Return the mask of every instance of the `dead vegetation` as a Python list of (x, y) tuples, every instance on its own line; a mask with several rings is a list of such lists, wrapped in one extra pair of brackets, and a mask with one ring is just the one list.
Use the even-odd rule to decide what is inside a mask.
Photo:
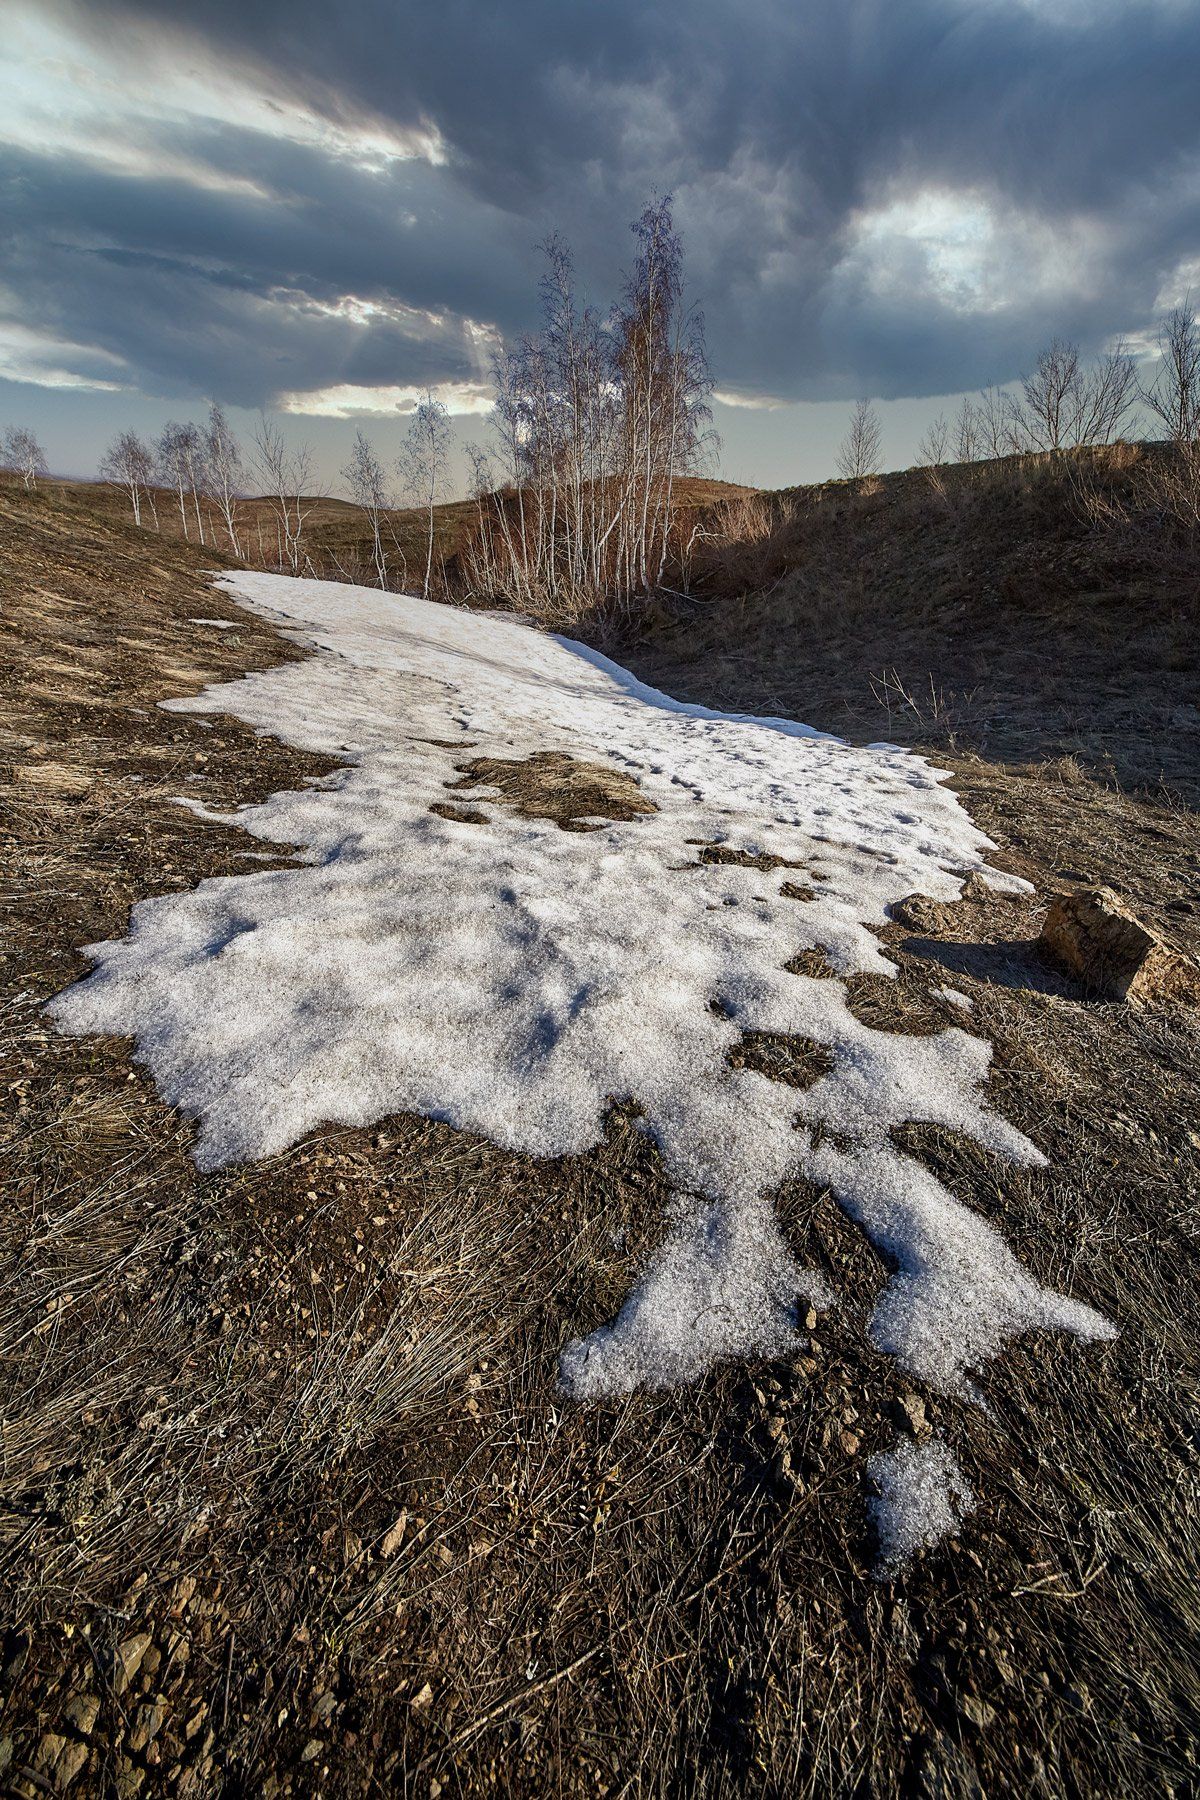
[(606, 819), (625, 821), (657, 810), (631, 775), (604, 765), (590, 763), (561, 752), (539, 752), (520, 760), (478, 757), (460, 766), (460, 779), (450, 785), (453, 791), (492, 791), (520, 817), (553, 819), (564, 830), (587, 831)]
[(646, 679), (692, 698), (743, 710), (794, 716), (862, 741), (878, 738), (1041, 768), (1068, 785), (1082, 779), (1155, 794), (1165, 806), (1200, 799), (1197, 733), (1200, 729), (1200, 622), (1197, 547), (1146, 499), (1145, 468), (1169, 457), (1162, 446), (1119, 446), (1052, 457), (1021, 456), (943, 470), (946, 494), (933, 492), (920, 469), (886, 477), (870, 496), (843, 482), (767, 496), (774, 522), (771, 531), (713, 546), (709, 565), (695, 568), (695, 599), (649, 616), (617, 646)]
[[(1069, 1288), (1120, 1323), (1122, 1336), (1102, 1348), (1046, 1338), (1020, 1344), (981, 1379), (987, 1411), (915, 1389), (863, 1336), (886, 1269), (827, 1194), (796, 1183), (777, 1201), (793, 1253), (827, 1274), (842, 1297), (791, 1362), (719, 1369), (695, 1390), (584, 1410), (564, 1403), (554, 1376), (562, 1342), (611, 1318), (661, 1228), (666, 1189), (631, 1108), (614, 1109), (604, 1146), (584, 1157), (540, 1165), (421, 1118), (321, 1131), (268, 1163), (201, 1175), (188, 1159), (191, 1126), (163, 1107), (120, 1041), (59, 1039), (39, 1004), (82, 970), (77, 946), (122, 931), (138, 897), (260, 864), (261, 846), (171, 804), (183, 792), (229, 807), (326, 770), (232, 720), (161, 712), (157, 700), (297, 653), (206, 585), (214, 554), (155, 539), (57, 495), (0, 493), (5, 888), (0, 1363), (4, 1425), (0, 1563), (7, 1623), (0, 1651), (0, 1779), (11, 1793), (441, 1795), (1186, 1794), (1194, 1781), (1199, 1716), (1196, 1200), (1200, 1170), (1196, 1020), (1183, 1010), (1099, 1005), (1042, 962), (1035, 947), (1046, 892), (1102, 877), (1193, 940), (1199, 866), (1190, 816), (1102, 786), (960, 757), (954, 767), (975, 815), (1042, 894), (1014, 902), (988, 896), (885, 933), (903, 1030), (936, 1013), (995, 1042), (994, 1102), (1048, 1152), (1046, 1170), (1014, 1172), (948, 1133), (911, 1128), (907, 1147), (1002, 1229), (1039, 1279)], [(875, 1581), (861, 1470), (869, 1452), (934, 1425), (949, 1437), (981, 1500), (960, 1538), (895, 1581)], [(776, 682), (815, 724), (826, 673), (800, 637), (755, 687), (746, 603), (724, 659), (708, 643), (674, 673), (754, 711), (773, 710)], [(490, 762), (471, 800), (568, 794), (565, 821), (591, 813), (559, 764), (513, 774)], [(799, 1085), (817, 1074), (805, 1042), (747, 1040), (735, 1053)], [(883, 993), (859, 981), (855, 1010), (883, 1024)], [(974, 1003), (967, 1017), (932, 992), (948, 982)], [(238, 621), (224, 632), (188, 623), (197, 615)]]

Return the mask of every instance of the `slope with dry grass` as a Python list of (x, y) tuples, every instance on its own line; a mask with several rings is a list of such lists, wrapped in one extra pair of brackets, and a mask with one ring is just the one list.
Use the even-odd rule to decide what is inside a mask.
[[(304, 497), (303, 571), (327, 579), (377, 586), (371, 526), (362, 510), (352, 502), (325, 494)], [(496, 595), (472, 591), (462, 553), (480, 520), (480, 506), (474, 499), (443, 502), (434, 507), (434, 592), (455, 599), (505, 605)], [(385, 509), (381, 516), (381, 533), (390, 586), (396, 591), (419, 591), (424, 577), (427, 549), (428, 514), (421, 506)], [(143, 501), (143, 532), (172, 542), (197, 542), (196, 505), (204, 521), (205, 542), (223, 556), (233, 551), (224, 522), (211, 501), (189, 499), (182, 513), (173, 492), (156, 489), (154, 511)], [(270, 570), (286, 566), (274, 502), (263, 496), (245, 495), (236, 502), (238, 540), (248, 566)], [(116, 525), (130, 523), (130, 503), (124, 490), (111, 482), (85, 482), (43, 477), (42, 491), (70, 506), (81, 507)], [(703, 519), (712, 509), (734, 505), (755, 492), (728, 482), (686, 476), (675, 483), (675, 502), (682, 520)]]
[[(1198, 1729), (1195, 1212), (1200, 1150), (1195, 1020), (1100, 1006), (1042, 967), (1031, 949), (1044, 894), (1075, 863), (1152, 883), (1152, 857), (1195, 884), (1195, 842), (1177, 811), (980, 762), (969, 802), (1042, 895), (948, 908), (932, 938), (890, 927), (897, 983), (857, 982), (851, 1002), (877, 1028), (936, 1029), (956, 1015), (937, 990), (951, 980), (997, 1047), (992, 1099), (1050, 1155), (1047, 1170), (1016, 1173), (947, 1133), (914, 1129), (909, 1147), (1001, 1228), (1039, 1279), (1084, 1295), (1122, 1326), (1112, 1346), (1030, 1340), (987, 1371), (985, 1412), (918, 1390), (868, 1345), (862, 1328), (887, 1271), (826, 1193), (795, 1185), (778, 1198), (794, 1253), (830, 1272), (845, 1299), (787, 1363), (722, 1367), (696, 1389), (581, 1410), (555, 1384), (560, 1345), (611, 1316), (658, 1232), (667, 1194), (653, 1149), (618, 1110), (598, 1151), (539, 1164), (427, 1120), (395, 1116), (367, 1130), (323, 1129), (269, 1162), (201, 1176), (187, 1156), (192, 1126), (163, 1106), (120, 1042), (60, 1039), (39, 1004), (83, 970), (79, 945), (121, 932), (138, 897), (259, 865), (262, 845), (172, 804), (191, 793), (222, 809), (322, 774), (325, 766), (227, 720), (158, 711), (156, 701), (298, 653), (208, 586), (213, 554), (151, 538), (68, 495), (0, 493), (5, 882), (3, 1207), (0, 1270), (4, 1434), (0, 1559), (7, 1625), (0, 1657), (0, 1777), (14, 1793), (810, 1794), (1187, 1792)], [(862, 1462), (899, 1428), (918, 1436), (947, 1430), (982, 1501), (958, 1540), (893, 1582), (874, 1580)], [(674, 672), (762, 711), (782, 677), (673, 638)], [(569, 770), (463, 769), (471, 789), (572, 820)], [(742, 1053), (787, 1073), (797, 1046), (746, 1044)], [(591, 812), (604, 785), (580, 770)]]

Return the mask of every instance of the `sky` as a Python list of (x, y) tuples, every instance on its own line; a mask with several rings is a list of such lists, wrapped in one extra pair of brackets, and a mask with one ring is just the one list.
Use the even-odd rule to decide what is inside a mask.
[(322, 0), (0, 0), (0, 423), (33, 427), (57, 473), (89, 475), (116, 429), (151, 431), (220, 399), (244, 432), (264, 407), (312, 445), (323, 481), (334, 489), (358, 424), (391, 456), (416, 398), (429, 388), (451, 409), (458, 443), (487, 440), (491, 350), (535, 323), (538, 243), (555, 228), (572, 244), (584, 292), (607, 304), (633, 254), (628, 225), (653, 193), (671, 192), (687, 256), (688, 295), (705, 313), (724, 478), (774, 486), (829, 476), (855, 398), (878, 402), (886, 467), (909, 464), (925, 426), (969, 390), (1015, 380), (1054, 335), (1098, 353), (1122, 339), (1148, 357), (1160, 315), (1200, 283), (1200, 0), (504, 0)]

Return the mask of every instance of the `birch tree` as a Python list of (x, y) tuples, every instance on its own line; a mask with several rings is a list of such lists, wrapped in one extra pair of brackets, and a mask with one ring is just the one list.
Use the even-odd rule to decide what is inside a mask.
[(349, 461), (341, 473), (353, 500), (366, 515), (372, 534), (372, 555), (378, 587), (387, 588), (387, 561), (382, 532), (383, 515), (394, 503), (384, 469), (364, 432), (359, 428), (356, 432), (354, 447)]
[(294, 449), (289, 447), (279, 426), (262, 413), (253, 438), (254, 467), (274, 516), (277, 539), (277, 567), (298, 577), (306, 563), (304, 537), (307, 521), (318, 496), (313, 491), (313, 464), (311, 448), (304, 442)]
[(241, 447), (219, 403), (211, 401), (206, 429), (203, 434), (203, 456), (209, 492), (221, 516), (231, 549), (237, 557), (243, 556), (237, 526), (237, 505), (245, 474)]
[(557, 235), (545, 241), (541, 332), (505, 347), (494, 360), (495, 403), (493, 417), (498, 485), (485, 494), (482, 484), (493, 479), (484, 457), (477, 464), (476, 496), (478, 527), (462, 557), (474, 589), (510, 597), (529, 609), (571, 614), (602, 601), (627, 602), (664, 584), (668, 569), (685, 567), (678, 539), (676, 490), (680, 477), (699, 468), (712, 443), (709, 377), (702, 314), (684, 301), (683, 256), (668, 197), (655, 200), (632, 225), (637, 251), (616, 306), (604, 315), (578, 298), (571, 252)]
[(856, 403), (847, 433), (838, 450), (835, 461), (839, 471), (846, 480), (864, 481), (878, 474), (881, 454), (881, 426), (874, 408), (868, 399), (861, 399)]
[(427, 553), (423, 595), (428, 598), (431, 584), (435, 529), (435, 505), (444, 492), (448, 472), (451, 441), (449, 418), (445, 406), (428, 392), (413, 414), (398, 461), (400, 475), (406, 489), (427, 515)]
[(187, 500), (190, 465), (187, 441), (189, 432), (194, 432), (196, 427), (169, 420), (159, 435), (155, 454), (156, 470), (164, 485), (173, 491), (178, 505), (183, 533), (186, 539), (190, 539)]
[(129, 499), (135, 524), (141, 526), (143, 499), (149, 502), (157, 530), (157, 515), (153, 500), (154, 454), (134, 431), (128, 430), (117, 434), (105, 452), (99, 467), (100, 477), (124, 488)]
[(26, 491), (36, 488), (37, 477), (48, 472), (48, 465), (42, 448), (35, 434), (29, 428), (10, 426), (6, 432), (3, 445), (5, 466), (20, 476)]

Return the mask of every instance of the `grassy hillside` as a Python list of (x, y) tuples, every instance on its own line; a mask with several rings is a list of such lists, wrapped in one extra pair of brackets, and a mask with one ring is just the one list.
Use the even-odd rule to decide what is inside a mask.
[(881, 478), (870, 493), (842, 481), (760, 497), (697, 570), (692, 607), (658, 606), (621, 639), (645, 673), (724, 705), (773, 709), (852, 736), (969, 750), (1010, 763), (1058, 761), (1063, 782), (1098, 780), (1196, 804), (1200, 769), (1200, 558), (1140, 507), (1142, 462), (1156, 452), (1125, 448), (1050, 461), (1020, 458), (938, 471), (939, 492), (920, 469)]
[[(361, 510), (349, 501), (325, 495), (305, 499), (305, 553), (311, 572), (328, 579), (375, 584), (371, 530)], [(381, 525), (391, 587), (419, 592), (423, 584), (428, 546), (428, 514), (420, 508), (400, 508), (384, 513)], [(438, 504), (434, 510), (434, 578), (439, 592), (459, 597), (462, 585), (456, 557), (464, 537), (476, 523), (477, 507), (471, 499)], [(275, 510), (267, 498), (250, 495), (238, 501), (238, 535), (248, 565), (267, 568), (277, 567), (280, 555)], [(125, 491), (110, 483), (71, 482), (52, 478), (41, 481), (42, 492), (115, 523), (131, 522), (131, 507)], [(198, 541), (197, 523), (190, 497), (182, 517), (177, 497), (169, 491), (154, 490), (158, 528), (155, 532), (149, 507), (144, 508), (143, 529), (172, 541)], [(684, 512), (709, 509), (753, 494), (754, 490), (730, 483), (693, 476), (678, 483), (677, 497)], [(233, 554), (225, 525), (215, 508), (205, 502), (200, 510), (206, 542), (227, 555)], [(17, 485), (15, 479), (0, 472), (0, 485)]]
[[(1030, 896), (975, 896), (882, 936), (899, 978), (853, 977), (849, 1004), (876, 1028), (921, 1033), (962, 1021), (942, 984), (965, 992), (995, 1053), (990, 1099), (1048, 1154), (1045, 1169), (1013, 1171), (947, 1130), (907, 1127), (905, 1146), (1002, 1231), (1037, 1278), (1096, 1304), (1122, 1331), (1110, 1346), (1033, 1337), (988, 1366), (981, 1409), (920, 1388), (868, 1344), (861, 1328), (888, 1271), (827, 1193), (794, 1183), (778, 1199), (790, 1246), (844, 1295), (790, 1362), (722, 1366), (696, 1388), (587, 1409), (565, 1403), (555, 1377), (562, 1342), (609, 1319), (660, 1232), (668, 1191), (652, 1145), (615, 1109), (604, 1145), (584, 1156), (539, 1163), (422, 1117), (322, 1129), (270, 1161), (201, 1175), (188, 1157), (193, 1126), (163, 1104), (122, 1041), (61, 1038), (39, 1008), (85, 969), (79, 946), (125, 931), (133, 902), (207, 877), (270, 868), (259, 842), (175, 804), (194, 795), (220, 813), (328, 769), (229, 718), (162, 712), (156, 702), (300, 653), (209, 586), (214, 551), (135, 530), (102, 490), (0, 488), (0, 763), (5, 861), (0, 1248), (2, 1438), (0, 1772), (12, 1793), (430, 1795), (1114, 1795), (1189, 1792), (1200, 1734), (1197, 1196), (1200, 1192), (1200, 1040), (1194, 1013), (1102, 1005), (1040, 963), (1033, 944), (1048, 896), (1085, 878), (1111, 880), (1186, 944), (1200, 943), (1195, 816), (1184, 799), (1194, 726), (1162, 723), (1194, 700), (1185, 575), (1085, 532), (1046, 487), (1015, 484), (1002, 512), (964, 495), (950, 507), (900, 477), (868, 496), (812, 490), (707, 570), (707, 598), (648, 627), (629, 653), (649, 677), (698, 698), (930, 743)], [(980, 1502), (958, 1538), (893, 1581), (875, 1579), (862, 1467), (872, 1450), (931, 1423), (950, 1428)], [(916, 695), (929, 672), (959, 711), (931, 714), (873, 697), (870, 675), (891, 668)], [(1147, 758), (1174, 745), (1162, 788)]]

